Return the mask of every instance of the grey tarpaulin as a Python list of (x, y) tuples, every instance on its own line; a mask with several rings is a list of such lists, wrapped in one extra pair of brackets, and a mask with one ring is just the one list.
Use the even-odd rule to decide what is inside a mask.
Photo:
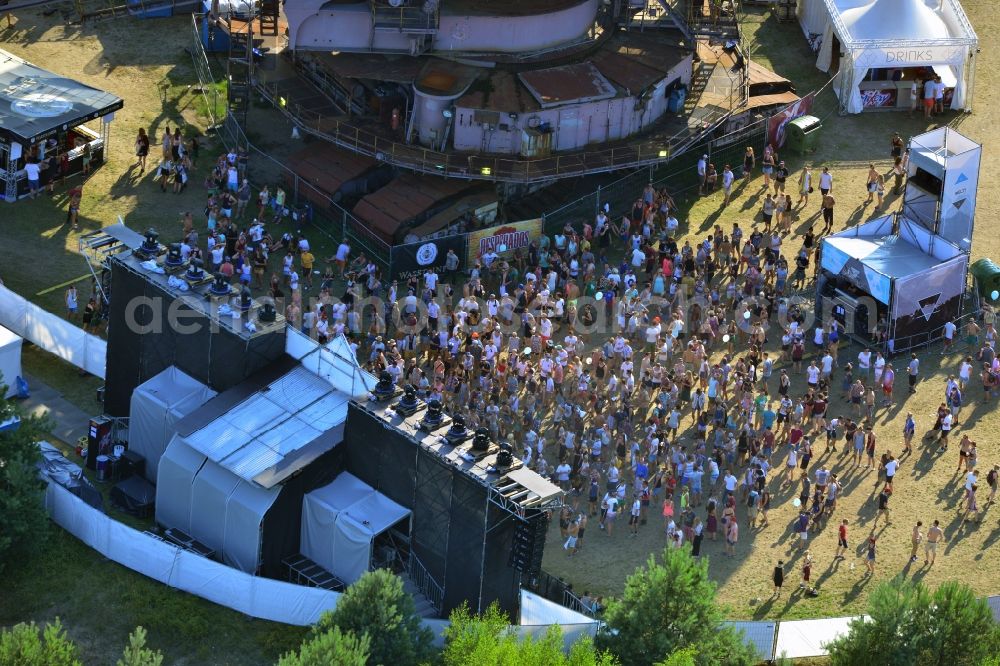
[(331, 572), (347, 584), (353, 583), (369, 568), (371, 559), (371, 545), (374, 537), (410, 515), (410, 511), (389, 499), (349, 473), (343, 471), (334, 482), (304, 495), (301, 531), (301, 552)]
[(174, 433), (174, 425), (182, 418), (215, 396), (215, 392), (175, 367), (171, 365), (136, 388), (131, 397), (129, 427), (129, 449), (142, 455), (145, 459), (146, 478), (155, 482), (160, 459)]
[(83, 474), (82, 468), (65, 457), (61, 451), (51, 444), (45, 441), (38, 442), (42, 457), (39, 467), (40, 472), (43, 477), (64, 487), (96, 509), (103, 511), (103, 501), (101, 493), (97, 490)]

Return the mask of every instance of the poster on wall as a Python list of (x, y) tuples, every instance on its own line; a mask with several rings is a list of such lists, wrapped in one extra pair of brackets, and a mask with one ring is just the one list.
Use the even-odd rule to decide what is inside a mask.
[(872, 109), (895, 108), (898, 96), (898, 90), (894, 87), (886, 89), (864, 90), (861, 91), (862, 102), (865, 109)]
[(770, 117), (768, 121), (768, 142), (776, 148), (781, 148), (785, 141), (785, 127), (789, 121), (804, 115), (810, 114), (814, 101), (815, 93), (811, 93), (796, 102), (786, 107), (781, 111)]
[(467, 258), (467, 265), (472, 266), (481, 257), (490, 252), (495, 252), (501, 258), (510, 259), (513, 255), (514, 251), (527, 248), (531, 242), (537, 242), (542, 234), (542, 220), (539, 218), (509, 223), (468, 233)]
[(913, 336), (938, 330), (948, 321), (956, 318), (960, 312), (965, 283), (968, 257), (963, 254), (945, 263), (930, 269), (896, 281), (892, 317), (897, 337)]
[(465, 244), (466, 238), (465, 234), (461, 234), (409, 244), (393, 246), (390, 253), (391, 279), (400, 280), (406, 280), (414, 276), (421, 275), (429, 269), (436, 269), (439, 273), (444, 270), (449, 249), (453, 251), (459, 257), (459, 270), (463, 269), (466, 252)]

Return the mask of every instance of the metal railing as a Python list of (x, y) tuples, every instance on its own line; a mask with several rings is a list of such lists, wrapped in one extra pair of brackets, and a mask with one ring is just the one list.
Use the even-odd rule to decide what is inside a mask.
[(379, 0), (371, 0), (371, 5), (372, 24), (375, 30), (395, 30), (401, 32), (421, 32), (425, 33), (436, 32), (439, 24), (439, 6), (437, 2), (433, 6), (433, 11), (426, 12), (423, 5), (415, 5), (401, 4), (397, 8)]
[[(313, 214), (309, 224), (335, 244), (345, 239), (358, 250), (375, 259), (384, 273), (388, 274), (390, 245), (366, 225), (337, 203), (326, 193), (300, 178), (298, 174), (251, 142), (235, 118), (230, 116), (220, 117), (216, 114), (220, 96), (225, 96), (218, 87), (201, 40), (200, 22), (204, 15), (193, 14), (192, 19), (192, 43), (190, 48), (193, 64), (211, 124), (227, 149), (235, 150), (245, 147), (259, 157), (264, 158), (284, 175), (293, 202), (300, 204), (304, 199), (310, 202), (313, 208)], [(256, 185), (254, 178), (249, 178), (251, 184)]]
[(406, 571), (408, 578), (425, 597), (439, 615), (443, 607), (443, 587), (436, 581), (416, 555), (411, 551), (407, 562)]
[(326, 116), (306, 108), (282, 96), (277, 84), (258, 82), (258, 92), (290, 120), (304, 131), (354, 152), (421, 173), (468, 179), (533, 184), (569, 177), (614, 171), (662, 163), (681, 152), (703, 132), (710, 130), (729, 115), (728, 110), (715, 114), (703, 123), (703, 127), (695, 134), (687, 127), (669, 136), (642, 138), (609, 148), (565, 153), (544, 158), (524, 159), (476, 154), (448, 153), (399, 142), (361, 128), (341, 116)]

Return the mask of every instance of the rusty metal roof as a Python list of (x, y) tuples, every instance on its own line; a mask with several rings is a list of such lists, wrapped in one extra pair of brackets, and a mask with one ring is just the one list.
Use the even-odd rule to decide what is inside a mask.
[(631, 94), (635, 94), (649, 87), (654, 85), (666, 76), (667, 70), (651, 67), (619, 53), (609, 50), (601, 50), (592, 56), (591, 60), (604, 76)]
[(459, 63), (438, 58), (427, 58), (419, 74), (414, 83), (414, 87), (420, 92), (439, 97), (454, 97), (464, 93), (480, 73), (481, 69)]
[(385, 186), (361, 199), (353, 210), (354, 215), (371, 225), (372, 230), (391, 244), (396, 233), (404, 223), (411, 221), (432, 207), (436, 203), (477, 185), (467, 180), (455, 179), (445, 179), (433, 176), (403, 173)]
[(608, 99), (616, 96), (617, 91), (613, 84), (590, 62), (584, 62), (519, 73), (518, 77), (543, 108), (547, 108), (575, 102), (584, 102)]
[(506, 71), (491, 71), (487, 77), (481, 79), (472, 85), (464, 95), (456, 101), (456, 106), (475, 109), (522, 113), (536, 111), (541, 108), (537, 101), (520, 82), (514, 74)]
[(313, 143), (291, 155), (286, 162), (288, 167), (301, 178), (331, 197), (346, 183), (360, 177), (380, 163), (373, 158), (346, 150), (325, 142), (323, 143)]

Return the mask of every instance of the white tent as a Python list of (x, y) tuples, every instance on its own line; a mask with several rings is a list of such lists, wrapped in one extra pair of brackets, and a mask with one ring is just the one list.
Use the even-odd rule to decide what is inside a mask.
[[(859, 87), (870, 69), (929, 66), (940, 67), (947, 70), (941, 77), (947, 83), (953, 80), (955, 89), (951, 105), (953, 109), (971, 110), (977, 36), (958, 0), (942, 0), (936, 8), (929, 7), (923, 0), (820, 0), (825, 4), (826, 16), (817, 63), (819, 69), (829, 71), (832, 62), (833, 36), (839, 41), (841, 54), (837, 82), (834, 88), (838, 95), (843, 109), (851, 113), (859, 113), (864, 109)], [(802, 13), (803, 28), (812, 32), (819, 24), (813, 0), (807, 0), (812, 10)]]
[(0, 326), (0, 374), (0, 379), (7, 387), (6, 398), (16, 393), (16, 379), (22, 375), (21, 362), (21, 354), (22, 338), (8, 329)]
[(282, 486), (266, 489), (238, 477), (187, 445), (180, 436), (175, 436), (161, 458), (156, 488), (156, 521), (165, 527), (179, 529), (221, 554), (226, 564), (249, 573), (256, 573), (261, 565), (262, 529), (265, 517), (278, 497)]
[(146, 477), (151, 481), (156, 482), (159, 461), (174, 433), (174, 426), (179, 420), (199, 407), (216, 395), (214, 391), (172, 365), (136, 388), (131, 397), (129, 428), (129, 448), (145, 457)]
[(351, 584), (370, 568), (373, 538), (410, 515), (410, 511), (389, 499), (349, 473), (343, 471), (334, 482), (306, 494), (303, 499), (303, 505), (300, 542), (302, 553), (332, 573), (345, 583)]

